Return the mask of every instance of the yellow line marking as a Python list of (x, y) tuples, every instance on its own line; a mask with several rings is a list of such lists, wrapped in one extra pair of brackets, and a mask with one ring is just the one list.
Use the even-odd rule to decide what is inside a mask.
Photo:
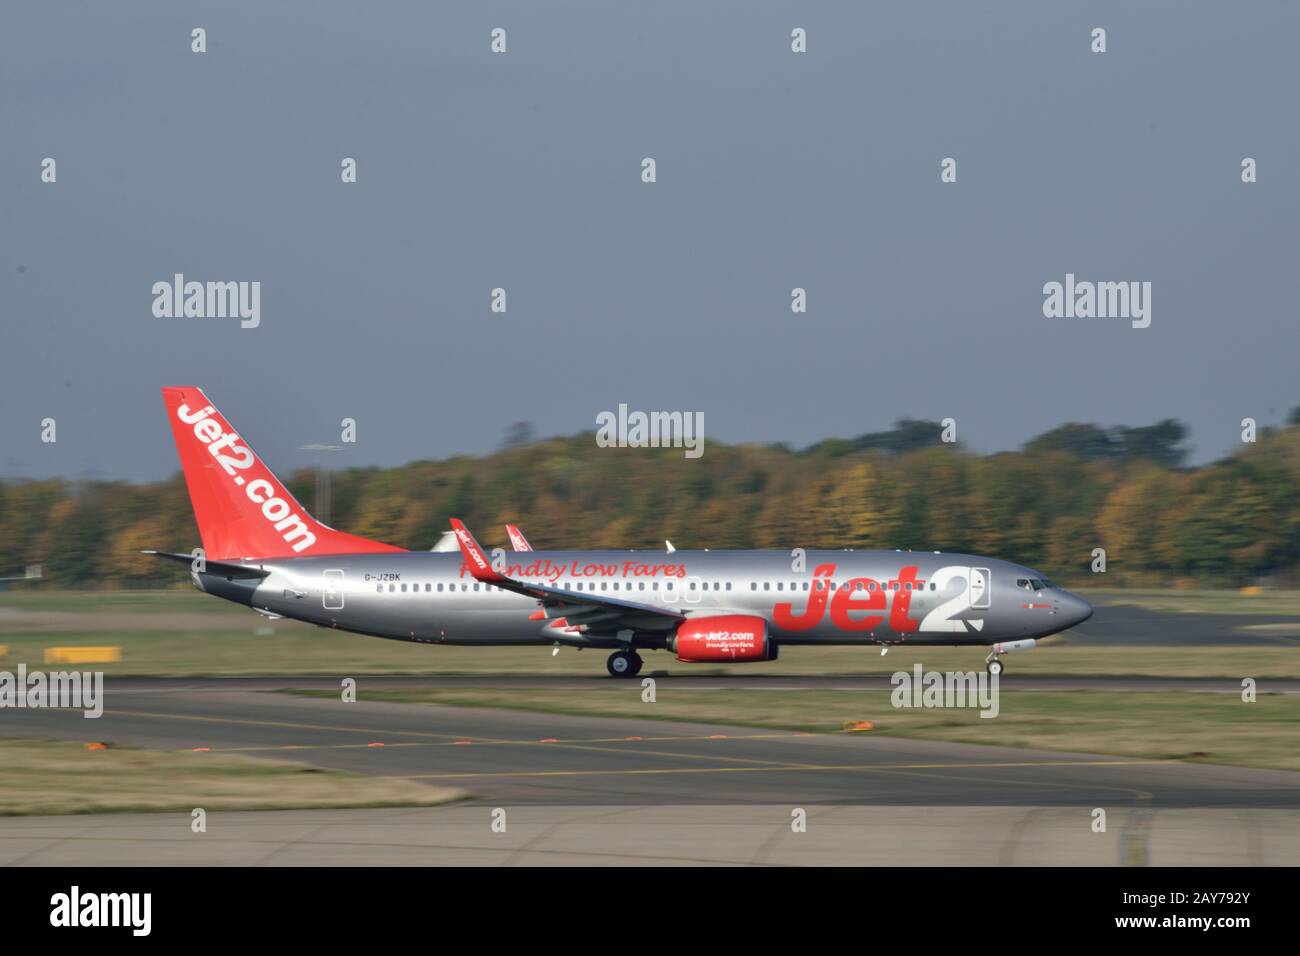
[[(373, 728), (250, 719), (229, 717), (133, 711), (114, 709), (111, 714), (226, 724), (232, 724), (365, 734), (379, 738), (389, 736), (417, 737), (451, 741), (469, 740), (474, 745), (539, 745), (551, 747), (578, 744), (658, 742), (715, 739), (712, 735), (644, 736), (637, 741), (628, 741), (625, 736), (602, 738), (559, 738), (557, 743), (541, 745), (539, 739), (520, 739), (477, 737), (464, 734), (454, 734), (401, 730), (389, 728)], [(762, 740), (801, 737), (825, 737), (834, 735), (787, 731), (778, 733), (758, 734), (729, 734), (724, 739), (730, 741)]]
[(634, 775), (752, 772), (829, 771), (879, 771), (933, 769), (978, 769), (1001, 768), (1146, 766), (1180, 764), (1178, 760), (1117, 760), (1113, 761), (1061, 761), (958, 763), (881, 764), (799, 765), (765, 767), (725, 767), (655, 768), (620, 770), (498, 771), (383, 775), (409, 779), (453, 779), (487, 777), (615, 776)]
[[(706, 753), (695, 754), (639, 748), (617, 748), (605, 746), (589, 746), (603, 741), (567, 741), (561, 740), (556, 743), (543, 745), (536, 741), (524, 741), (520, 743), (529, 746), (536, 745), (562, 749), (614, 753), (632, 756), (653, 756), (697, 760), (707, 760), (767, 765), (775, 769), (803, 767), (807, 764), (780, 760), (740, 757)], [(350, 744), (292, 744), (239, 747), (218, 747), (206, 748), (204, 752), (221, 753), (241, 753), (352, 749), (371, 749), (368, 743)], [(398, 742), (386, 743), (383, 749), (418, 747), (439, 747), (452, 746), (444, 742)], [(192, 753), (193, 748), (181, 748), (175, 752)], [(699, 738), (672, 738), (690, 740)]]
[[(399, 730), (388, 728), (361, 728), (331, 725), (318, 725), (281, 721), (262, 721), (239, 718), (118, 710), (113, 712), (129, 716), (140, 716), (214, 723), (241, 724), (364, 734), (375, 737), (392, 736), (412, 736), (430, 739), (437, 742), (386, 743), (386, 747), (413, 746), (458, 746), (456, 741), (469, 739), (476, 746), (540, 746), (557, 747), (569, 750), (583, 750), (685, 759), (709, 759), (741, 763), (751, 763), (774, 767), (797, 767), (803, 764), (768, 759), (739, 757), (716, 754), (695, 754), (659, 751), (642, 748), (617, 748), (595, 746), (599, 744), (686, 741), (717, 739), (714, 735), (643, 736), (637, 741), (628, 741), (626, 737), (559, 739), (554, 743), (542, 744), (539, 739), (509, 739), (470, 737), (461, 735)], [(369, 743), (352, 745), (271, 745), (237, 748), (210, 747), (207, 752), (244, 752), (319, 749), (367, 748)], [(810, 736), (799, 731), (765, 734), (742, 734), (726, 735), (725, 740), (763, 740)], [(191, 752), (193, 748), (180, 748), (180, 752)]]

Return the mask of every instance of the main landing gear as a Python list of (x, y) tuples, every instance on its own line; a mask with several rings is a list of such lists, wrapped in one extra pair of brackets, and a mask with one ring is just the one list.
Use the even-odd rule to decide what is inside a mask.
[(621, 678), (633, 678), (640, 672), (643, 662), (641, 657), (634, 651), (624, 651), (620, 650), (611, 654), (607, 661), (607, 668), (611, 676)]

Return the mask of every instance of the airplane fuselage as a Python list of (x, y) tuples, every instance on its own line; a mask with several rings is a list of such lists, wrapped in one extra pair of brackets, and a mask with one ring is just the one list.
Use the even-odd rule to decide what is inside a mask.
[[(789, 551), (542, 551), (496, 554), (493, 564), (512, 579), (578, 594), (678, 611), (690, 619), (732, 614), (762, 617), (774, 645), (857, 645), (886, 644), (983, 645), (1046, 636), (1072, 627), (1092, 614), (1087, 603), (1022, 566), (986, 557), (932, 552), (813, 550), (796, 557)], [(204, 591), (278, 615), (367, 635), (426, 643), (487, 645), (668, 646), (664, 622), (647, 619), (644, 630), (623, 617), (616, 630), (594, 621), (577, 629), (543, 613), (537, 600), (475, 579), (460, 553), (395, 552), (243, 561), (270, 573), (264, 579), (230, 579), (218, 573), (195, 573), (195, 581)]]

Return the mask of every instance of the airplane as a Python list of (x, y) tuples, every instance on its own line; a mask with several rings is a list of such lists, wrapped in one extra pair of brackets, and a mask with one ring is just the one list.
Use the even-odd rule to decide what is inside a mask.
[(413, 551), (336, 530), (312, 518), (198, 387), (163, 387), (162, 391), (202, 544), (194, 554), (145, 552), (190, 565), (195, 587), (273, 618), (285, 617), (363, 635), (427, 644), (608, 649), (607, 670), (613, 677), (634, 677), (642, 669), (642, 651), (663, 650), (685, 663), (733, 663), (774, 660), (785, 646), (873, 646), (988, 646), (988, 672), (1002, 674), (1004, 653), (1032, 648), (1039, 639), (1072, 628), (1091, 617), (1091, 605), (1028, 567), (988, 557), (938, 552), (829, 550), (687, 550), (485, 551), (462, 521), (450, 517), (456, 551)]

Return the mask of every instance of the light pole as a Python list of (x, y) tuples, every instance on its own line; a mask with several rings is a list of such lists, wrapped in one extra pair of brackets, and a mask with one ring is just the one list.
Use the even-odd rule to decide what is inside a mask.
[[(315, 494), (316, 498), (314, 509), (316, 519), (322, 523), (328, 525), (330, 521), (330, 472), (325, 466), (322, 458), (315, 466)], [(300, 446), (300, 450), (325, 453), (343, 451), (345, 446), (338, 445), (316, 443)]]

